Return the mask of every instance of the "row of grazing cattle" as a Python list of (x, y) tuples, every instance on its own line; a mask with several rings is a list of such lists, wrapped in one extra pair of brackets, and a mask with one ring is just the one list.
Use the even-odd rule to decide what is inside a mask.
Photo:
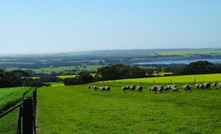
[[(178, 87), (175, 85), (168, 85), (164, 87), (161, 85), (154, 85), (150, 87), (149, 86), (149, 91), (152, 91), (156, 93), (158, 92), (160, 93), (164, 91), (168, 91), (170, 90), (174, 92), (179, 92)], [(195, 88), (198, 89), (210, 89), (211, 87), (214, 88), (221, 88), (221, 82), (217, 84), (215, 83), (210, 84), (209, 82), (204, 82), (206, 83), (199, 83), (195, 84)], [(191, 86), (189, 84), (185, 84), (184, 86), (183, 84), (183, 89), (186, 91), (191, 91)]]
[(110, 86), (91, 86), (93, 87), (88, 86), (88, 89), (92, 88), (93, 90), (98, 91), (98, 90), (105, 91), (110, 91)]
[(210, 89), (211, 86), (210, 83), (206, 82), (204, 83), (196, 83), (195, 86), (196, 89)]
[(129, 90), (133, 91), (137, 90), (138, 92), (142, 92), (143, 88), (142, 86), (128, 85), (124, 86), (122, 86), (122, 91), (125, 91)]
[[(165, 91), (167, 92), (171, 90), (173, 92), (179, 92), (179, 90), (177, 86), (178, 85), (168, 85), (164, 86), (160, 85), (154, 85), (149, 87), (149, 91), (152, 91), (156, 93), (158, 92), (159, 93), (163, 93), (161, 92)], [(214, 88), (219, 88), (217, 87), (221, 88), (221, 82), (217, 84), (215, 83), (210, 84), (209, 82), (204, 82), (206, 83), (199, 83), (195, 84), (195, 88), (198, 89), (210, 89), (211, 87)], [(139, 85), (137, 86), (136, 86), (132, 84), (130, 85), (122, 86), (122, 91), (129, 91), (127, 90), (133, 91), (138, 90), (136, 91), (141, 92), (143, 91), (143, 87)], [(110, 86), (88, 86), (88, 89), (92, 89), (91, 88), (96, 91), (100, 90), (103, 91), (110, 91)], [(183, 89), (186, 91), (191, 91), (191, 86), (189, 84), (185, 84), (184, 86), (183, 84)]]
[(152, 91), (156, 93), (159, 92), (157, 93), (162, 93), (164, 91), (168, 92), (170, 90), (174, 92), (179, 92), (178, 87), (175, 85), (168, 85), (164, 87), (165, 86), (159, 85), (154, 85), (150, 87), (149, 86), (149, 91)]
[(210, 84), (209, 82), (204, 82), (206, 83), (199, 83), (195, 84), (195, 88), (199, 90), (200, 89), (210, 89), (212, 87), (213, 88), (217, 88), (217, 87), (221, 88), (221, 82), (217, 84), (215, 83)]

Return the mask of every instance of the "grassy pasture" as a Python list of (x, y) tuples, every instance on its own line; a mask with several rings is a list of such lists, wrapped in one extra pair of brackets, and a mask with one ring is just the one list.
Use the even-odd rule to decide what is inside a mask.
[(200, 82), (221, 82), (221, 74), (200, 74), (198, 75), (191, 75), (175, 76), (171, 76), (157, 77), (143, 78), (131, 79), (127, 79), (112, 81), (115, 82), (126, 82), (139, 83), (143, 84), (142, 83), (146, 84), (144, 83), (166, 83), (164, 84), (173, 83), (192, 83), (197, 82), (195, 83)]
[[(214, 75), (208, 74), (191, 75), (177, 76), (164, 76), (162, 75), (168, 74), (172, 74), (169, 72), (163, 72), (158, 75), (162, 76), (163, 77), (153, 77), (143, 78), (129, 79), (119, 80), (100, 82), (96, 82), (99, 83), (107, 83), (112, 82), (116, 83), (117, 82), (121, 83), (122, 82), (126, 82), (130, 83), (132, 82), (139, 83), (143, 84), (141, 83), (180, 83), (187, 82), (185, 83), (204, 82), (221, 82), (221, 74), (212, 74)], [(63, 75), (59, 76), (56, 76), (62, 79), (68, 78), (72, 77), (73, 78), (78, 75)], [(92, 74), (92, 76), (95, 76), (95, 74)]]
[(0, 134), (15, 134), (16, 132), (16, 127), (17, 123), (16, 125), (18, 114), (18, 108), (14, 110), (5, 116), (1, 118), (0, 119)]
[[(39, 134), (80, 133), (126, 133), (124, 134), (133, 133), (184, 133), (188, 134), (193, 133), (217, 133), (221, 133), (221, 89), (201, 90), (196, 90), (193, 86), (192, 80), (197, 78), (197, 82), (214, 81), (220, 81), (220, 74), (215, 74), (211, 75), (199, 75), (187, 76), (165, 77), (138, 79), (129, 79), (123, 80), (92, 83), (90, 85), (111, 85), (111, 91), (107, 92), (88, 90), (87, 85), (83, 85), (56, 87), (43, 87), (38, 90), (38, 123), (37, 125)], [(164, 85), (168, 84), (171, 79), (173, 83), (178, 85), (180, 92), (176, 93), (171, 92), (159, 93), (156, 94), (152, 92), (148, 91), (147, 87), (151, 85), (153, 80), (157, 83)], [(141, 93), (136, 91), (134, 92), (122, 92), (120, 87), (132, 83), (144, 85), (144, 91)], [(185, 83), (189, 83), (193, 87), (191, 92), (186, 92), (180, 88)]]
[(62, 82), (50, 82), (48, 83), (52, 85), (50, 85), (51, 87), (64, 86), (64, 83)]
[(73, 78), (77, 76), (78, 75), (61, 75), (59, 76), (56, 77), (63, 79), (68, 78)]
[(10, 107), (11, 106), (12, 106), (16, 103), (20, 102), (24, 96), (26, 94), (30, 91), (30, 87), (17, 87), (13, 88), (0, 88), (0, 114), (2, 110), (3, 112), (3, 109), (6, 109)]

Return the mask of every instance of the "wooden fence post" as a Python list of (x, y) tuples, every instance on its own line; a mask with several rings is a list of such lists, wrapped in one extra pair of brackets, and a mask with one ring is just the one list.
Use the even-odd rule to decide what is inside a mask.
[(23, 123), (22, 127), (23, 131), (23, 134), (33, 134), (33, 121), (32, 123), (33, 117), (33, 112), (32, 99), (28, 98), (24, 98), (23, 101)]
[(33, 125), (34, 131), (33, 129), (34, 133), (35, 134), (36, 134), (36, 117), (37, 103), (37, 86), (35, 90), (33, 93)]
[(36, 88), (34, 92), (33, 90), (33, 111), (34, 119), (36, 117), (36, 113), (37, 101), (37, 90)]

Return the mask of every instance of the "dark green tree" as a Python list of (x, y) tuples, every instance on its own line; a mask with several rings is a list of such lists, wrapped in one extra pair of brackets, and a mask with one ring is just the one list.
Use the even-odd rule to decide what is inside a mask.
[(133, 78), (139, 78), (144, 77), (146, 76), (146, 72), (145, 69), (144, 69), (134, 66), (133, 67), (124, 65), (122, 64), (117, 64), (115, 65), (102, 67), (97, 69), (97, 72), (95, 76), (96, 80), (112, 80), (116, 79)]
[(154, 72), (154, 69), (150, 68), (151, 69), (146, 69), (146, 73), (150, 76), (152, 76)]
[(86, 72), (80, 72), (76, 78), (77, 79), (80, 81), (81, 81), (82, 85), (83, 84), (89, 83), (94, 81), (94, 78), (90, 73)]
[(182, 75), (197, 74), (203, 74), (218, 73), (217, 70), (218, 72), (218, 68), (211, 63), (207, 61), (195, 61), (197, 62), (193, 62), (189, 64), (182, 68), (180, 68), (175, 71), (174, 72), (175, 75)]

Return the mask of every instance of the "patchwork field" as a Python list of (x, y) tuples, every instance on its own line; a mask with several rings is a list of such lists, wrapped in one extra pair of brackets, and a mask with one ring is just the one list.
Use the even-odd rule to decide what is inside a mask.
[(220, 49), (209, 49), (211, 50), (207, 49), (184, 49), (176, 50), (170, 49), (172, 50), (168, 50), (156, 51), (157, 54), (162, 55), (184, 55), (182, 56), (195, 55), (204, 54), (213, 55), (211, 56), (215, 55), (219, 55), (221, 54)]
[[(199, 90), (195, 89), (193, 85), (193, 81), (199, 82), (203, 82), (207, 81), (212, 82), (216, 82), (220, 81), (220, 74), (216, 74), (212, 75), (200, 75), (188, 76), (166, 77), (154, 78), (136, 79), (132, 79), (94, 83), (90, 84), (91, 86), (95, 85), (99, 86), (108, 85), (112, 88), (110, 92), (95, 91), (92, 89), (87, 89), (88, 85), (64, 86), (43, 87), (38, 89), (38, 120), (37, 129), (39, 134), (44, 134), (77, 133), (126, 133), (124, 134), (133, 133), (184, 133), (188, 134), (193, 133), (221, 133), (221, 89)], [(171, 82), (177, 85), (179, 89), (178, 93), (171, 92), (155, 93), (148, 90), (148, 87), (154, 84), (166, 85)], [(133, 83), (144, 87), (143, 92), (131, 91), (124, 92), (121, 90), (121, 86)], [(192, 90), (191, 92), (187, 92), (182, 89), (183, 83), (190, 83)]]
[(221, 48), (211, 49), (200, 49), (202, 48), (195, 49), (191, 49), (185, 48), (187, 49), (145, 49), (123, 50), (105, 50), (82, 52), (78, 52), (57, 54), (37, 55), (31, 55), (9, 56), (0, 56), (0, 68), (1, 68), (7, 71), (10, 71), (18, 69), (23, 70), (31, 70), (37, 73), (42, 73), (47, 74), (56, 73), (64, 75), (69, 74), (78, 74), (78, 73), (86, 70), (93, 73), (99, 68), (108, 65), (119, 64), (119, 63), (127, 65), (133, 65), (139, 63), (146, 62), (150, 63), (160, 61), (164, 61), (168, 64), (174, 64), (167, 61), (170, 60), (191, 60), (186, 63), (181, 62), (181, 64), (188, 64), (192, 60), (207, 60), (213, 63), (218, 61), (220, 64), (221, 54)]
[[(83, 70), (93, 71), (97, 71), (97, 67), (98, 68), (102, 67), (102, 65), (89, 65), (85, 66), (65, 66), (53, 67), (47, 66), (49, 67), (42, 67), (38, 69), (30, 69), (36, 73), (40, 73), (49, 74), (55, 72), (61, 72), (68, 73), (74, 71), (72, 70), (76, 70), (75, 74), (76, 73), (78, 73)], [(13, 67), (9, 67), (5, 70), (10, 71), (15, 70), (18, 68)], [(19, 68), (19, 69), (24, 70), (28, 70), (28, 68)]]

